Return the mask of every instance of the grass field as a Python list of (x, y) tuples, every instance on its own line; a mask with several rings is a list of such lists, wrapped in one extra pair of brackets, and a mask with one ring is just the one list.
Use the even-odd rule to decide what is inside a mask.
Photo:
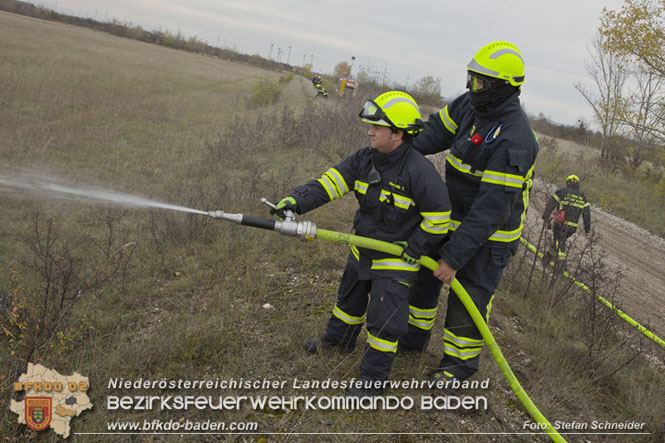
[[(520, 435), (528, 418), (486, 350), (477, 380), (490, 379), (490, 389), (470, 391), (470, 395), (487, 396), (488, 410), (457, 411), (410, 409), (353, 412), (244, 406), (228, 410), (118, 411), (107, 408), (108, 396), (165, 395), (247, 396), (270, 395), (342, 395), (341, 389), (298, 389), (293, 380), (347, 380), (357, 376), (362, 346), (348, 356), (308, 356), (301, 344), (322, 330), (331, 310), (348, 249), (320, 242), (304, 242), (191, 214), (85, 204), (19, 192), (0, 192), (0, 294), (13, 293), (13, 302), (1, 305), (0, 386), (0, 434), (8, 441), (57, 441), (54, 432), (31, 433), (8, 408), (13, 384), (28, 362), (40, 363), (63, 374), (78, 372), (90, 378), (93, 409), (73, 419), (71, 441), (356, 441), (548, 441), (546, 436)], [(259, 197), (276, 200), (366, 144), (365, 129), (357, 118), (358, 101), (314, 100), (311, 82), (299, 77), (284, 80), (276, 103), (256, 107), (252, 92), (259, 78), (277, 82), (282, 74), (110, 36), (88, 30), (0, 13), (0, 162), (3, 171), (30, 170), (72, 186), (110, 189), (204, 210), (218, 209), (269, 217)], [(553, 291), (537, 274), (526, 296), (529, 261), (517, 254), (496, 296), (490, 326), (515, 373), (546, 417), (564, 422), (643, 422), (648, 435), (570, 436), (569, 441), (662, 441), (665, 376), (647, 360), (643, 352), (658, 353), (612, 320), (596, 316), (594, 303), (580, 303), (582, 296), (569, 293), (557, 304), (548, 303)], [(140, 423), (157, 419), (258, 423), (249, 433), (212, 436), (76, 435), (85, 432), (109, 433), (107, 424), (118, 420)], [(283, 389), (237, 388), (224, 390), (112, 389), (108, 382), (113, 378), (153, 380), (262, 380), (287, 381)], [(441, 357), (443, 318), (439, 318), (427, 353), (397, 355), (392, 376), (393, 380), (422, 380)], [(306, 215), (323, 228), (349, 232), (356, 203), (349, 196)], [(418, 401), (430, 391), (399, 388), (388, 393)], [(446, 312), (444, 296), (439, 311)], [(323, 433), (316, 436), (292, 433)]]

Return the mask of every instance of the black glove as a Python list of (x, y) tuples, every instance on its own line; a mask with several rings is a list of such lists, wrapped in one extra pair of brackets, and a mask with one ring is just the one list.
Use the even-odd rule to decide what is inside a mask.
[(276, 214), (280, 219), (284, 220), (284, 212), (288, 210), (294, 212), (298, 212), (298, 207), (296, 202), (293, 197), (289, 196), (289, 197), (284, 198), (277, 203), (275, 207), (270, 209), (270, 214), (272, 215)]
[(412, 265), (418, 264), (418, 260), (420, 259), (420, 255), (413, 253), (410, 249), (406, 241), (398, 241), (394, 242), (394, 243), (404, 247), (400, 259)]

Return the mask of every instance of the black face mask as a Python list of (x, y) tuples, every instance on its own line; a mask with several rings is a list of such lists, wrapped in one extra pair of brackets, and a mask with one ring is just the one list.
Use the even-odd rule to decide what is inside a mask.
[(470, 92), (470, 100), (473, 107), (480, 112), (486, 112), (491, 109), (498, 106), (504, 102), (519, 89), (509, 84), (505, 85), (501, 85), (495, 88), (485, 89), (478, 92)]

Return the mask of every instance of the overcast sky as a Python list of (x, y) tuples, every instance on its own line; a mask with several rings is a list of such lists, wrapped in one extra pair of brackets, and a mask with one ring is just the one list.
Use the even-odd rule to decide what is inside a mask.
[(231, 47), (241, 52), (269, 57), (297, 65), (313, 61), (313, 71), (331, 73), (339, 61), (353, 62), (353, 70), (371, 70), (381, 78), (385, 75), (389, 83), (411, 84), (426, 75), (441, 78), (442, 95), (451, 98), (464, 91), (466, 77), (465, 66), (480, 48), (491, 41), (506, 40), (520, 47), (526, 66), (526, 78), (521, 98), (529, 113), (535, 115), (541, 113), (558, 122), (573, 124), (581, 117), (591, 121), (591, 111), (573, 86), (578, 80), (589, 84), (583, 63), (589, 59), (587, 49), (599, 25), (603, 7), (618, 11), (623, 2), (619, 0), (477, 0), (473, 1), (415, 0), (408, 1), (316, 0), (54, 0), (34, 2), (65, 13), (105, 20), (113, 18), (139, 25), (148, 30), (163, 29), (197, 37), (213, 45)]

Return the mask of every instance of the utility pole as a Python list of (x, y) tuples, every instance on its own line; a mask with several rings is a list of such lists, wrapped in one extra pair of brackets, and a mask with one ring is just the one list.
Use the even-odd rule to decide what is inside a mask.
[(303, 54), (303, 60), (302, 65), (304, 68), (305, 62), (305, 60), (306, 54)]
[(272, 60), (272, 56), (273, 46), (274, 45), (271, 41), (270, 48), (269, 60)]
[(313, 60), (314, 54), (311, 54), (310, 61), (310, 63), (313, 67)]
[(280, 47), (278, 47), (277, 63), (281, 62), (280, 61), (281, 56), (282, 52), (282, 48)]
[(352, 78), (351, 74), (353, 66), (353, 64), (355, 60), (355, 56), (352, 56), (351, 59), (351, 63), (349, 71), (349, 76), (350, 80)]
[(287, 66), (289, 64), (289, 60), (291, 51), (291, 46), (288, 46), (288, 51), (289, 49), (286, 61)]

